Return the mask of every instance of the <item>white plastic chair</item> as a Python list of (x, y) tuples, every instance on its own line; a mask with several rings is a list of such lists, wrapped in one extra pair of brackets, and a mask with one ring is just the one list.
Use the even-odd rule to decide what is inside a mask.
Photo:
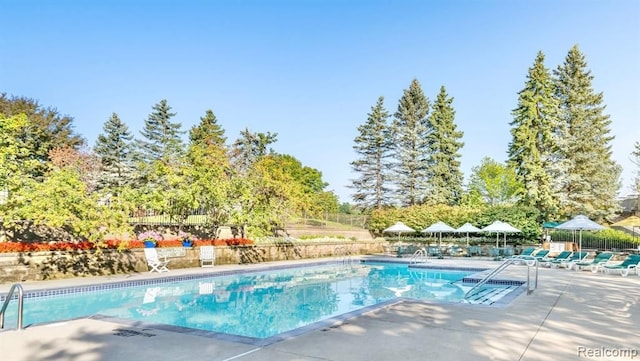
[(215, 262), (215, 253), (214, 246), (201, 246), (200, 249), (200, 257), (201, 267), (213, 267)]
[(147, 264), (150, 268), (150, 273), (155, 271), (159, 273), (165, 272), (169, 272), (169, 269), (167, 267), (169, 260), (166, 259), (166, 257), (162, 260), (159, 259), (157, 251), (155, 248), (144, 248)]

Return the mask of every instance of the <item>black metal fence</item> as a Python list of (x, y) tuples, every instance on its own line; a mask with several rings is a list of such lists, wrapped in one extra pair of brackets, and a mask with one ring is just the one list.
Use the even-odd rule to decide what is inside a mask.
[(553, 242), (573, 242), (579, 244), (581, 239), (582, 248), (587, 249), (592, 249), (612, 251), (620, 251), (638, 249), (638, 242), (640, 239), (632, 240), (622, 240), (608, 237), (604, 237), (597, 233), (585, 232), (554, 231), (551, 235)]
[[(351, 227), (365, 229), (368, 221), (368, 216), (364, 215), (355, 215), (336, 213), (326, 213), (320, 216), (310, 216), (306, 214), (284, 221), (286, 229), (289, 226), (297, 226), (332, 227), (338, 225), (343, 225)], [(168, 215), (160, 214), (150, 211), (138, 211), (129, 218), (129, 223), (136, 225), (145, 225), (174, 226), (181, 223), (179, 218)], [(192, 226), (206, 225), (209, 220), (207, 214), (202, 210), (194, 210), (181, 224)]]

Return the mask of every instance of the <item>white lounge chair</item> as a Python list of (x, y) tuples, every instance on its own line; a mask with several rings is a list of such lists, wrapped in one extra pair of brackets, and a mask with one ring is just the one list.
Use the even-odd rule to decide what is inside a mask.
[(213, 267), (215, 262), (215, 253), (214, 246), (201, 246), (200, 249), (200, 257), (201, 267)]
[(159, 273), (165, 272), (169, 272), (169, 269), (167, 267), (169, 260), (166, 259), (166, 257), (162, 260), (159, 259), (157, 251), (155, 248), (144, 248), (147, 264), (150, 268), (150, 273), (155, 271)]

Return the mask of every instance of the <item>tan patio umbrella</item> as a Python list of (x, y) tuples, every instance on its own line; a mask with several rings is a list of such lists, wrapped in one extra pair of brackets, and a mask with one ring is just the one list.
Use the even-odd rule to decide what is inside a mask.
[(624, 227), (626, 228), (631, 227), (634, 239), (635, 239), (636, 234), (635, 227), (640, 228), (640, 217), (633, 215), (610, 225), (613, 227)]

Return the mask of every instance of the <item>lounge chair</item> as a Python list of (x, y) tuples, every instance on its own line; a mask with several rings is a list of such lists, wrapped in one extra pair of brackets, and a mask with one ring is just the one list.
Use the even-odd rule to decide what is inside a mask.
[(215, 253), (214, 246), (201, 246), (200, 249), (200, 259), (201, 267), (213, 267), (215, 262)]
[(603, 264), (609, 261), (613, 255), (611, 252), (602, 252), (594, 258), (590, 260), (586, 260), (575, 262), (572, 265), (570, 269), (572, 268), (576, 270), (581, 270), (584, 268), (590, 268), (594, 273), (598, 271), (598, 265)]
[(613, 272), (618, 272), (621, 276), (626, 277), (630, 272), (634, 272), (639, 275), (638, 268), (640, 265), (640, 255), (632, 254), (626, 257), (621, 263), (612, 263), (608, 262), (597, 265), (595, 272), (598, 272), (599, 269), (606, 273)]
[(147, 264), (150, 268), (150, 273), (155, 271), (159, 273), (170, 271), (167, 267), (169, 260), (166, 259), (166, 257), (162, 260), (159, 259), (158, 254), (156, 248), (144, 248)]
[(542, 249), (542, 250), (537, 251), (535, 254), (522, 256), (519, 257), (520, 263), (526, 263), (529, 265), (535, 264), (534, 260), (539, 262), (543, 260), (548, 256), (549, 250)]
[(537, 247), (527, 247), (518, 255), (512, 257), (530, 256), (535, 252), (536, 248)]
[(589, 252), (575, 252), (567, 259), (561, 259), (556, 262), (552, 261), (551, 263), (551, 267), (558, 268), (563, 268), (570, 269), (574, 266), (572, 265), (576, 262), (579, 262), (589, 256)]
[(541, 260), (540, 261), (542, 266), (546, 267), (550, 267), (554, 264), (559, 264), (561, 261), (570, 259), (574, 252), (570, 251), (563, 251), (555, 257), (545, 257)]

